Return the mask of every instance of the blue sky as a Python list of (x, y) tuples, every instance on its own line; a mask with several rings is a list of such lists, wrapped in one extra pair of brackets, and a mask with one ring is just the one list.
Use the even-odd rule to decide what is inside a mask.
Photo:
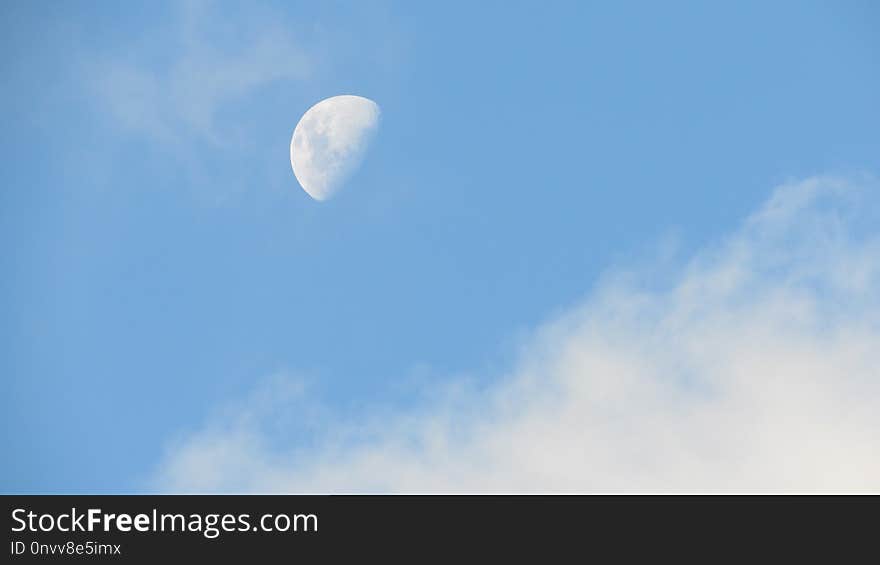
[[(307, 390), (264, 440), (283, 451), (317, 444), (326, 427), (419, 410), (439, 388), (462, 379), (484, 391), (505, 380), (535, 329), (591, 299), (608, 269), (650, 263), (669, 248), (684, 261), (731, 234), (781, 186), (816, 177), (859, 178), (880, 172), (880, 8), (873, 2), (747, 2), (728, 7), (701, 3), (315, 3), (309, 2), (46, 5), (11, 1), (0, 7), (4, 120), (0, 174), (0, 370), (3, 386), (2, 490), (12, 492), (125, 492), (151, 489), (166, 460), (210, 421), (281, 374)], [(314, 202), (297, 185), (288, 160), (289, 138), (302, 112), (324, 97), (349, 93), (370, 97), (382, 107), (382, 124), (363, 165), (337, 198)]]

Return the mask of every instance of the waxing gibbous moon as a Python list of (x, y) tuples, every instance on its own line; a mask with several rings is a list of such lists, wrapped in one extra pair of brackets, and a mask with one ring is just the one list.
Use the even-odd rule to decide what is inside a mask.
[(295, 177), (304, 190), (315, 200), (325, 200), (333, 196), (362, 162), (364, 154), (378, 127), (380, 114), (379, 106), (370, 99), (353, 95), (341, 95), (324, 99), (307, 110), (296, 126), (290, 144), (290, 160)]

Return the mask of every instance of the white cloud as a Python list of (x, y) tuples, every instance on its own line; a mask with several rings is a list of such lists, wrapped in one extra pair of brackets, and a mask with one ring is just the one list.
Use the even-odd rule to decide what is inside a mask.
[[(237, 21), (244, 29), (236, 29), (234, 33), (223, 33), (228, 14), (215, 13), (208, 3), (190, 2), (183, 4), (171, 34), (157, 33), (140, 39), (146, 44), (140, 50), (135, 39), (126, 51), (95, 58), (86, 68), (98, 104), (123, 128), (159, 141), (178, 144), (194, 138), (221, 146), (239, 134), (234, 124), (218, 125), (218, 114), (227, 106), (276, 81), (305, 79), (310, 70), (310, 58), (285, 27), (267, 17), (253, 27)], [(166, 60), (156, 56), (165, 49), (171, 50)]]
[(835, 491), (880, 491), (880, 230), (877, 186), (875, 182), (816, 178), (779, 187), (767, 203), (724, 241), (701, 251), (660, 290), (646, 273), (610, 274), (580, 307), (538, 329), (510, 374), (481, 393), (460, 385), (427, 408), (361, 423), (357, 433), (332, 422), (309, 443), (290, 450), (273, 446), (266, 426), (288, 426), (308, 403), (303, 399), (266, 403), (280, 384), (276, 382), (222, 423), (209, 424), (171, 449), (157, 477), (157, 489), (174, 491), (403, 492)]

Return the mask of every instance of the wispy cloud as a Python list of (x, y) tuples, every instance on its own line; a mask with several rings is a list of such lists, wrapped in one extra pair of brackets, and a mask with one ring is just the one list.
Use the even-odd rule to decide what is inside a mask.
[(176, 491), (430, 491), (839, 491), (880, 489), (880, 227), (880, 196), (875, 182), (814, 178), (777, 188), (767, 203), (724, 240), (699, 251), (662, 290), (649, 283), (650, 273), (610, 273), (581, 306), (538, 329), (510, 374), (482, 393), (461, 386), (431, 407), (361, 423), (358, 433), (324, 418), (324, 431), (310, 433), (313, 441), (288, 450), (274, 445), (268, 427), (293, 428), (306, 400), (267, 402), (279, 385), (277, 381), (229, 418), (209, 424), (171, 449), (157, 477), (157, 489)]
[[(249, 32), (247, 28), (238, 33), (222, 33), (224, 16), (215, 12), (209, 3), (189, 2), (182, 4), (169, 37), (166, 33), (140, 38), (145, 44), (140, 50), (134, 42), (128, 50), (96, 57), (88, 65), (89, 82), (98, 101), (116, 123), (126, 130), (163, 142), (179, 144), (195, 139), (222, 146), (238, 134), (235, 123), (220, 125), (217, 118), (224, 108), (277, 81), (305, 79), (310, 71), (311, 60), (305, 49), (282, 24), (267, 18)], [(171, 48), (168, 57), (157, 63), (155, 55), (165, 48)], [(171, 46), (161, 47), (167, 41)], [(152, 58), (141, 57), (149, 53)]]

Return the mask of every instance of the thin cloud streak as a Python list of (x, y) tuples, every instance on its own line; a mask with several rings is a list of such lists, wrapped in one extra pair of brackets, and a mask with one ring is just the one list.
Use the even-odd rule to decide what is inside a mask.
[[(198, 2), (190, 2), (183, 5), (177, 18), (175, 46), (180, 46), (166, 64), (148, 65), (138, 60), (136, 47), (125, 54), (104, 54), (86, 69), (97, 101), (120, 128), (163, 143), (180, 144), (192, 138), (218, 146), (226, 145), (239, 134), (234, 123), (221, 124), (218, 115), (224, 108), (277, 81), (287, 80), (302, 81), (310, 75), (312, 61), (307, 52), (283, 26), (271, 21), (262, 22), (257, 33), (247, 34), (231, 43), (218, 39), (218, 15), (213, 13), (208, 5)], [(150, 38), (150, 44), (167, 40), (163, 35)]]

